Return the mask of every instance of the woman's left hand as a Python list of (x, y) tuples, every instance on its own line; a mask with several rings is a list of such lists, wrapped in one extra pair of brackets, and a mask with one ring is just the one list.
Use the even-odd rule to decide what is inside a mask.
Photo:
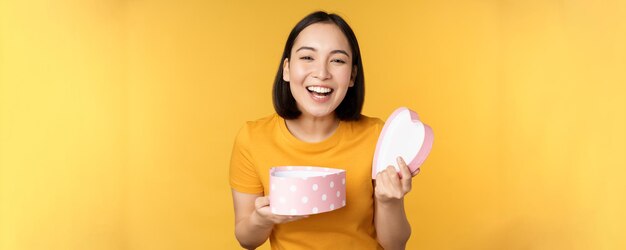
[(412, 182), (412, 175), (408, 167), (402, 158), (398, 156), (397, 160), (400, 170), (399, 174), (394, 167), (390, 165), (384, 170), (377, 174), (375, 184), (375, 197), (377, 202), (384, 203), (388, 203), (396, 201), (401, 201), (407, 193), (411, 192)]

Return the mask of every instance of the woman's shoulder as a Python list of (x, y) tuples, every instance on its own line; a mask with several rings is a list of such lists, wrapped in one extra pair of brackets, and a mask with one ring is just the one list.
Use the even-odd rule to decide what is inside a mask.
[(356, 121), (350, 121), (346, 123), (350, 127), (352, 131), (357, 132), (366, 132), (377, 131), (377, 132), (381, 131), (383, 126), (384, 126), (384, 122), (380, 118), (367, 116), (365, 115), (361, 115), (360, 119)]
[(279, 119), (279, 116), (275, 113), (253, 120), (246, 121), (241, 129), (241, 130), (245, 130), (247, 132), (252, 132), (267, 131), (268, 129), (272, 129), (277, 123)]
[(384, 121), (379, 118), (375, 117), (368, 116), (364, 115), (361, 115), (360, 119), (354, 123), (357, 124), (355, 125), (368, 127), (373, 126), (380, 126), (384, 125)]
[(276, 122), (279, 117), (276, 113), (272, 113), (272, 114), (259, 118), (255, 120), (250, 120), (246, 122), (246, 125), (252, 127), (261, 127), (276, 123)]
[(375, 117), (365, 116), (367, 115), (361, 115), (360, 121), (368, 125), (384, 125), (384, 121), (379, 118)]

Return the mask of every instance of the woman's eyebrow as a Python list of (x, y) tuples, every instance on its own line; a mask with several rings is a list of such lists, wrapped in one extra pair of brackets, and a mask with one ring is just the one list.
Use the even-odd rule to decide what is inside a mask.
[(297, 52), (301, 50), (311, 50), (315, 52), (316, 51), (317, 51), (315, 48), (311, 47), (304, 46), (299, 48), (295, 51)]
[[(318, 51), (315, 48), (306, 46), (303, 46), (299, 48), (295, 51), (297, 52), (301, 50), (310, 50), (316, 52)], [(338, 53), (343, 54), (349, 57), (351, 56), (344, 50), (334, 50), (330, 52), (330, 54), (334, 54)]]
[(334, 54), (338, 53), (343, 54), (349, 57), (351, 56), (345, 51), (343, 50), (334, 50), (329, 54)]

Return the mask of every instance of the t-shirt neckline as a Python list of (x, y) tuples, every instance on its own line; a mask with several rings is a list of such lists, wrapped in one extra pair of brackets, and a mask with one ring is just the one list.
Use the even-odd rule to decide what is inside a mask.
[(275, 113), (275, 118), (277, 118), (278, 125), (282, 134), (284, 139), (290, 144), (295, 147), (302, 150), (309, 151), (323, 151), (331, 148), (338, 144), (341, 139), (345, 125), (343, 121), (340, 121), (338, 126), (335, 130), (332, 135), (322, 141), (312, 143), (303, 141), (294, 136), (288, 129), (284, 118)]

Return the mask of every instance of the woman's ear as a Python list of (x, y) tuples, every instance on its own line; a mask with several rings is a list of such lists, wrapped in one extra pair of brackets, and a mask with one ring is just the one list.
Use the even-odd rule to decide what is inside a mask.
[(358, 69), (356, 65), (354, 65), (352, 71), (350, 81), (349, 87), (353, 87), (354, 85), (355, 80), (358, 72), (357, 72), (358, 70), (356, 69)]
[(289, 59), (287, 58), (285, 58), (283, 64), (283, 79), (285, 82), (289, 82), (290, 81), (289, 74)]

